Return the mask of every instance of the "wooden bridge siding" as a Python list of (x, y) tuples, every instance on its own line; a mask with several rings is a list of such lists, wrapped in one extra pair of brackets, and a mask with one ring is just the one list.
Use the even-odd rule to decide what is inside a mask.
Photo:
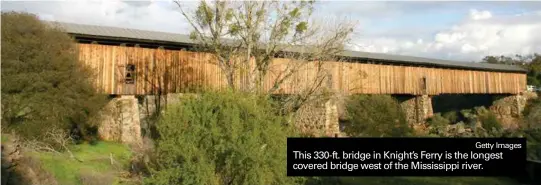
[[(96, 78), (94, 82), (102, 91), (111, 94), (145, 94), (149, 92), (151, 82), (144, 78), (152, 79), (155, 84), (162, 81), (162, 87), (166, 86), (170, 92), (180, 92), (191, 86), (203, 86), (215, 88), (223, 88), (228, 85), (223, 73), (209, 54), (194, 52), (117, 46), (90, 44), (78, 44), (80, 60), (87, 65), (93, 68)], [(518, 73), (509, 73), (418, 67), (336, 62), (325, 62), (324, 68), (329, 71), (330, 81), (323, 84), (330, 87), (334, 90), (344, 93), (379, 94), (423, 94), (422, 84), (422, 78), (426, 77), (427, 86), (426, 93), (430, 95), (449, 93), (466, 93), (496, 94), (505, 93), (516, 94), (526, 88), (526, 75)], [(316, 67), (313, 63), (306, 65), (283, 84), (277, 93), (296, 93), (314, 81), (316, 77)], [(273, 62), (264, 84), (264, 89), (270, 89), (279, 72), (286, 68), (290, 61), (285, 59), (278, 59)], [(128, 63), (136, 65), (136, 71), (138, 75), (132, 89), (123, 83), (123, 78), (125, 67)], [(169, 77), (168, 84), (163, 84), (163, 80), (155, 77)], [(236, 78), (236, 85), (241, 86), (240, 73)], [(167, 72), (169, 75), (160, 75)]]

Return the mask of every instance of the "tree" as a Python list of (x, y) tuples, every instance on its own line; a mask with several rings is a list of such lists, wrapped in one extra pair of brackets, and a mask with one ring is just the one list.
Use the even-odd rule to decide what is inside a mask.
[(498, 58), (499, 57), (491, 56), (487, 56), (483, 58), (482, 61), (486, 63), (497, 64), (501, 63), (500, 62)]
[[(193, 12), (185, 11), (181, 2), (176, 1), (183, 15), (194, 29), (190, 36), (198, 44), (201, 50), (211, 53), (216, 57), (217, 64), (224, 72), (230, 88), (251, 92), (273, 93), (294, 74), (310, 65), (314, 67), (310, 70), (318, 71), (316, 77), (299, 93), (288, 100), (294, 109), (310, 99), (311, 95), (317, 92), (327, 77), (326, 71), (323, 67), (323, 61), (337, 60), (336, 56), (343, 51), (344, 46), (353, 30), (353, 24), (335, 20), (338, 24), (322, 23), (311, 19), (314, 1), (217, 1), (207, 2), (203, 0)], [(278, 57), (287, 59), (286, 67), (272, 69), (273, 60)], [(263, 89), (265, 81), (269, 74), (273, 75), (269, 89)], [(237, 83), (245, 86), (237, 87)]]
[(159, 134), (156, 144), (156, 159), (151, 170), (151, 176), (144, 181), (148, 184), (213, 184), (292, 184), (297, 179), (286, 177), (286, 138), (293, 133), (290, 126), (284, 125), (284, 118), (275, 114), (272, 103), (266, 98), (253, 94), (226, 92), (207, 92), (191, 97), (187, 97), (178, 104), (170, 105), (157, 126)]
[(523, 121), (521, 125), (521, 129), (524, 133), (524, 136), (527, 140), (527, 148), (528, 156), (527, 154), (528, 159), (535, 160), (541, 160), (541, 99), (532, 99), (528, 101), (525, 108), (523, 112), (524, 116)]
[(512, 57), (510, 56), (487, 56), (482, 59), (482, 62), (487, 63), (498, 64), (515, 65), (520, 66), (527, 70), (527, 83), (530, 85), (541, 86), (541, 54), (536, 53), (529, 55), (520, 55), (518, 54)]
[(531, 56), (531, 61), (529, 63), (529, 69), (534, 71), (541, 72), (541, 54), (536, 53)]
[(106, 97), (98, 94), (92, 83), (90, 71), (79, 62), (76, 48), (73, 41), (68, 35), (41, 22), (33, 15), (24, 13), (8, 12), (2, 14), (2, 28), (1, 33), (2, 49), (1, 54), (2, 66), (1, 70), (2, 86), (2, 121), (4, 129), (12, 130), (29, 139), (38, 138), (51, 129), (57, 128), (67, 130), (74, 138), (85, 139), (91, 139), (95, 135), (97, 122), (96, 114), (105, 103)]
[(528, 84), (533, 85), (538, 87), (541, 86), (541, 55), (536, 53), (535, 54), (531, 56), (531, 60), (528, 65)]

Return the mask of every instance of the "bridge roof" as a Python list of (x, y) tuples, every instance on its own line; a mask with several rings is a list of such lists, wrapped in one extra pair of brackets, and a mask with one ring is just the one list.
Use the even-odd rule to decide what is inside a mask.
[[(139, 42), (150, 44), (164, 44), (169, 45), (184, 46), (188, 47), (197, 44), (187, 36), (189, 35), (151, 31), (113, 27), (89, 25), (60, 22), (47, 22), (50, 24), (64, 30), (64, 31), (77, 37), (81, 37), (98, 39), (122, 41)], [(368, 60), (372, 60), (384, 63), (400, 65), (429, 66), (443, 68), (467, 69), (474, 70), (492, 71), (513, 72), (525, 73), (527, 71), (519, 66), (512, 65), (490, 64), (486, 63), (470, 62), (446, 60), (409, 56), (354, 51), (347, 50), (342, 52), (341, 56), (355, 59)]]

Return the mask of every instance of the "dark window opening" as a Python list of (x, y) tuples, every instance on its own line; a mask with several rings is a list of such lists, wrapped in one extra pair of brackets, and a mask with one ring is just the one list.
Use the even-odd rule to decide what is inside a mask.
[(426, 77), (423, 77), (422, 79), (421, 86), (423, 93), (427, 93), (427, 81)]
[(134, 84), (135, 66), (134, 64), (128, 64), (126, 67), (125, 83), (128, 84)]

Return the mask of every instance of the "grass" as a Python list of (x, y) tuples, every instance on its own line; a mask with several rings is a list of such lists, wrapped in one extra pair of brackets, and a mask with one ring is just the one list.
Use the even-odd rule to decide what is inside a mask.
[[(118, 184), (118, 173), (122, 171), (129, 163), (131, 155), (130, 149), (126, 146), (118, 143), (108, 142), (99, 142), (94, 145), (87, 144), (73, 145), (70, 148), (76, 158), (80, 159), (82, 162), (72, 159), (66, 151), (61, 154), (39, 152), (41, 153), (31, 153), (41, 161), (43, 168), (53, 174), (59, 184), (71, 184), (75, 185), (80, 184)], [(111, 163), (111, 155), (114, 160), (112, 165)]]
[(412, 185), (476, 185), (516, 185), (521, 184), (512, 179), (501, 177), (339, 177), (335, 178), (329, 178), (314, 184), (328, 184), (351, 185), (385, 185), (389, 184)]

